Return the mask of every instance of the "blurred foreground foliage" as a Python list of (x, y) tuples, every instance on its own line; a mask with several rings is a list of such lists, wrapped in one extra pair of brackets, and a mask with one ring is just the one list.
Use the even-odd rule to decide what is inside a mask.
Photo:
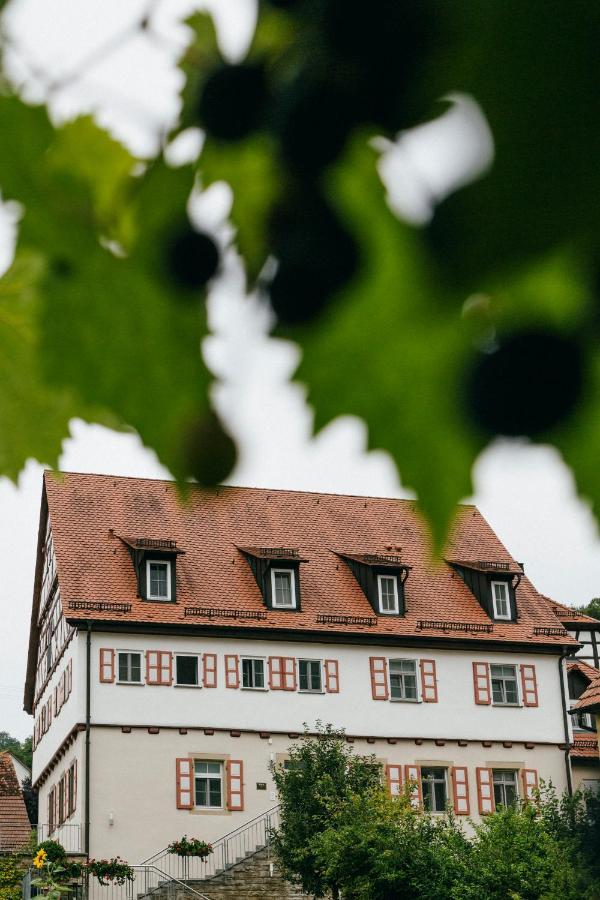
[[(415, 489), (438, 542), (443, 538), (456, 501), (471, 492), (471, 466), (478, 452), (497, 434), (520, 435), (555, 445), (575, 473), (579, 491), (599, 507), (600, 403), (600, 258), (600, 128), (597, 48), (600, 41), (600, 5), (578, 0), (490, 0), (484, 4), (376, 0), (366, 8), (356, 0), (276, 0), (261, 3), (255, 37), (244, 62), (232, 66), (221, 59), (211, 20), (203, 14), (189, 19), (190, 43), (179, 64), (185, 77), (180, 118), (166, 142), (193, 125), (206, 130), (204, 147), (196, 165), (167, 166), (162, 154), (142, 164), (87, 116), (56, 127), (43, 106), (27, 106), (5, 82), (0, 98), (0, 188), (3, 199), (21, 204), (16, 258), (0, 282), (0, 473), (15, 478), (29, 456), (54, 464), (72, 416), (134, 429), (181, 481), (192, 475), (207, 485), (227, 476), (235, 457), (232, 442), (208, 407), (209, 376), (199, 348), (207, 329), (203, 297), (225, 250), (208, 235), (197, 235), (185, 215), (191, 188), (226, 180), (233, 189), (234, 240), (247, 268), (248, 286), (268, 296), (278, 317), (277, 333), (299, 343), (303, 355), (297, 377), (306, 384), (317, 430), (340, 414), (358, 415), (367, 422), (370, 446), (390, 452), (406, 485)], [(376, 135), (394, 139), (398, 133), (442, 114), (449, 91), (471, 94), (481, 106), (494, 138), (494, 159), (487, 172), (439, 203), (428, 226), (411, 226), (391, 213), (377, 167)], [(144, 16), (139, 31), (153, 27)]]

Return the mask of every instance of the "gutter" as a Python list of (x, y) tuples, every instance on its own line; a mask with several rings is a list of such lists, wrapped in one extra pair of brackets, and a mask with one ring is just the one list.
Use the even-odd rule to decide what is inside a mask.
[(86, 709), (85, 732), (85, 813), (84, 850), (87, 858), (89, 859), (90, 842), (90, 747), (91, 715), (91, 639), (92, 623), (87, 621), (86, 650)]
[(569, 722), (567, 710), (567, 702), (565, 693), (564, 662), (566, 657), (570, 655), (569, 651), (564, 648), (558, 660), (559, 672), (559, 678), (563, 715), (563, 722), (566, 748), (565, 753), (565, 765), (567, 785), (567, 791), (569, 796), (573, 796), (573, 789), (571, 765), (570, 754), (570, 743)]

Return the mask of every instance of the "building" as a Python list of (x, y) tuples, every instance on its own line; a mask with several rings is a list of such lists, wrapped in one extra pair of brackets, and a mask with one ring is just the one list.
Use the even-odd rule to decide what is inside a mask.
[(570, 709), (573, 722), (573, 742), (571, 753), (575, 789), (583, 788), (600, 794), (600, 760), (598, 726), (600, 710), (600, 673), (598, 669), (581, 662), (577, 659), (567, 663)]
[(580, 645), (575, 654), (580, 660), (596, 669), (600, 669), (600, 620), (559, 603), (549, 598), (545, 598), (553, 609), (558, 620)]
[(270, 765), (285, 762), (290, 743), (318, 720), (343, 728), (358, 753), (374, 753), (381, 762), (392, 794), (407, 780), (414, 784), (414, 799), (435, 812), (452, 802), (457, 815), (479, 817), (517, 796), (528, 798), (542, 778), (562, 790), (571, 784), (571, 725), (566, 710), (566, 656), (578, 646), (475, 508), (462, 506), (444, 558), (431, 561), (425, 529), (414, 501), (236, 488), (207, 492), (192, 488), (184, 502), (171, 482), (75, 474), (47, 475), (44, 479), (24, 707), (34, 716), (33, 782), (39, 789), (41, 837), (53, 836), (69, 850), (141, 862), (184, 834), (213, 840), (277, 805)]
[(30, 777), (30, 772), (21, 762), (8, 751), (0, 752), (0, 854), (13, 853), (22, 849), (28, 844), (32, 830), (23, 796), (22, 783), (25, 779)]

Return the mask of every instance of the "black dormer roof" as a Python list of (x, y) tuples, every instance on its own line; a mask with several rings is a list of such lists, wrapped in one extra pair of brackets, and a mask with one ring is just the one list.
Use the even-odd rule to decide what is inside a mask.
[(508, 588), (510, 608), (510, 618), (502, 621), (517, 621), (518, 613), (516, 595), (516, 590), (523, 574), (523, 565), (519, 563), (500, 561), (484, 561), (480, 560), (470, 561), (447, 559), (446, 562), (459, 574), (482, 608), (491, 619), (495, 621), (492, 591), (492, 582), (504, 582)]
[[(408, 577), (411, 567), (404, 563), (400, 555), (345, 552), (334, 551), (349, 567), (374, 611), (378, 615), (391, 616), (395, 615), (404, 616), (406, 609), (404, 585)], [(397, 575), (398, 603), (399, 610), (397, 614), (391, 613), (382, 614), (379, 605), (379, 596), (377, 578), (379, 574)]]

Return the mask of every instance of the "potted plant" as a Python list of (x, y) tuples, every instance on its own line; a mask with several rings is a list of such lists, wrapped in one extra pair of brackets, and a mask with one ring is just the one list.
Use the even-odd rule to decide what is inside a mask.
[(212, 844), (196, 838), (188, 838), (186, 834), (181, 838), (173, 842), (167, 847), (167, 851), (171, 854), (177, 855), (181, 857), (196, 857), (204, 859), (210, 855), (213, 851)]
[(99, 884), (105, 886), (112, 882), (121, 885), (134, 880), (134, 875), (132, 867), (118, 856), (108, 860), (106, 859), (97, 860), (93, 859), (89, 861), (86, 867), (87, 873), (94, 876), (98, 879)]

